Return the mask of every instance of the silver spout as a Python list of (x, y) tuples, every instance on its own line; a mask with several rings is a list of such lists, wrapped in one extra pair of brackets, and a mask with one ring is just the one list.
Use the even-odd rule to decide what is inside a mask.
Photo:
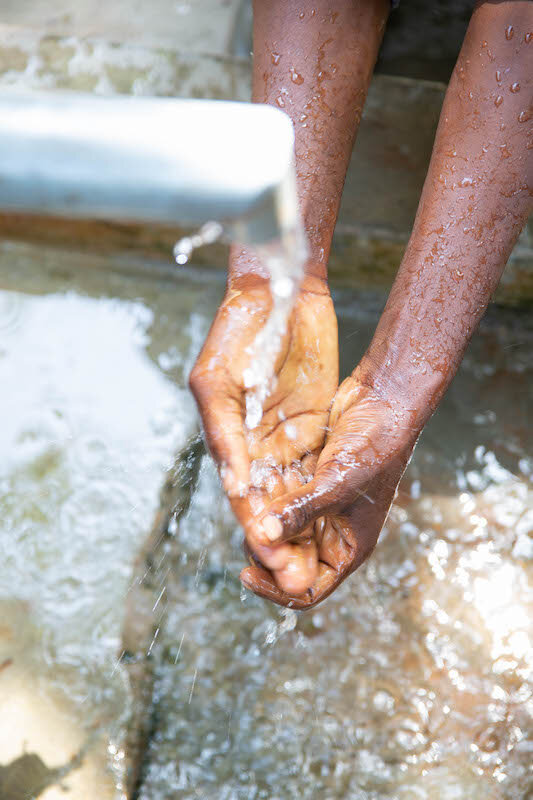
[(268, 106), (219, 101), (119, 97), (107, 98), (71, 93), (19, 93), (4, 91), (0, 96), (0, 209), (50, 215), (196, 226), (210, 219), (221, 221), (231, 238), (244, 243), (258, 244), (279, 236), (285, 226), (296, 224), (297, 208), (293, 166), (294, 133), (290, 119), (282, 112)]

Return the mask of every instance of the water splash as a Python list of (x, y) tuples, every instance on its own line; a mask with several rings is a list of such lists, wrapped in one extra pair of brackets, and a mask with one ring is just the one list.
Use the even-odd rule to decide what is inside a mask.
[(276, 358), (280, 350), (282, 341), (303, 273), (303, 268), (307, 254), (307, 244), (301, 223), (297, 223), (286, 235), (272, 244), (262, 246), (257, 248), (258, 257), (269, 272), (272, 301), (272, 308), (265, 324), (248, 350), (250, 357), (249, 365), (245, 370), (243, 376), (246, 393), (246, 409), (245, 424), (250, 431), (258, 426), (262, 418), (263, 406), (273, 387), (273, 375)]
[(206, 245), (215, 243), (221, 238), (223, 231), (222, 225), (217, 222), (209, 221), (202, 226), (197, 233), (184, 237), (177, 242), (172, 250), (177, 264), (181, 266), (185, 265), (189, 260), (194, 250)]

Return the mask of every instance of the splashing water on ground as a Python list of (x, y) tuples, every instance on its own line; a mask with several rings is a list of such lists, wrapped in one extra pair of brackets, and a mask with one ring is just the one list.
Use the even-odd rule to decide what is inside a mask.
[[(139, 787), (139, 800), (316, 800), (528, 800), (533, 789), (533, 649), (533, 549), (532, 430), (528, 423), (532, 400), (532, 334), (497, 311), (494, 325), (476, 336), (443, 405), (427, 427), (410, 464), (384, 532), (371, 559), (320, 607), (306, 614), (278, 610), (246, 592), (241, 596), (242, 536), (222, 492), (213, 464), (204, 456), (189, 508), (179, 521), (171, 520), (159, 551), (152, 603), (157, 626), (145, 649), (156, 672), (154, 706), (143, 709), (153, 724)], [(24, 740), (51, 768), (66, 763), (80, 745), (73, 735), (94, 722), (111, 723), (97, 774), (68, 775), (66, 792), (51, 787), (50, 799), (119, 798), (124, 749), (118, 730), (128, 713), (128, 694), (117, 646), (135, 552), (146, 533), (173, 450), (196, 428), (196, 412), (182, 386), (224, 289), (222, 281), (216, 286), (185, 272), (177, 286), (80, 270), (75, 283), (65, 281), (67, 257), (53, 259), (53, 281), (43, 285), (43, 253), (19, 257), (14, 247), (0, 252), (1, 285), (20, 289), (17, 294), (0, 294), (0, 368), (9, 391), (1, 396), (2, 414), (13, 423), (2, 428), (3, 471), (0, 477), (1, 544), (4, 561), (0, 585), (1, 704), (0, 765), (22, 755)], [(342, 290), (336, 295), (343, 375), (353, 368), (374, 330), (381, 301)], [(120, 370), (111, 351), (120, 349)], [(104, 760), (114, 768), (102, 777)]]

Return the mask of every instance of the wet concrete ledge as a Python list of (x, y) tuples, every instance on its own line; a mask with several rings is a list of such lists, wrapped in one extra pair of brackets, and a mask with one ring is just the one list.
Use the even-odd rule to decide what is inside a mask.
[[(241, 100), (250, 98), (251, 58), (235, 55), (232, 40), (240, 5), (236, 2), (222, 4), (209, 0), (201, 0), (205, 11), (213, 6), (213, 25), (185, 44), (187, 25), (181, 32), (176, 24), (173, 48), (160, 31), (127, 35), (110, 24), (90, 32), (82, 18), (66, 23), (59, 14), (42, 30), (19, 16), (23, 25), (0, 25), (0, 87), (13, 86), (25, 89), (72, 89), (107, 94), (159, 95)], [(329, 268), (333, 285), (387, 289), (394, 278), (412, 226), (430, 155), (445, 90), (445, 83), (377, 73), (373, 80), (347, 177)], [(161, 269), (171, 263), (172, 244), (184, 231), (147, 226), (127, 226), (104, 222), (77, 222), (13, 215), (0, 216), (0, 239), (21, 240), (85, 252), (161, 262)], [(531, 219), (514, 250), (496, 296), (497, 302), (513, 306), (533, 304), (533, 227)], [(227, 247), (213, 246), (194, 255), (195, 264), (226, 268)], [(18, 11), (7, 15), (7, 21), (17, 21)]]

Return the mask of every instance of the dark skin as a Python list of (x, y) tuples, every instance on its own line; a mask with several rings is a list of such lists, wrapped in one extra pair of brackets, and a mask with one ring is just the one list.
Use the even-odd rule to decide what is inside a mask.
[[(245, 532), (250, 561), (240, 578), (252, 591), (282, 605), (308, 609), (328, 596), (373, 550), (418, 437), (448, 387), (502, 273), (514, 243), (533, 208), (533, 132), (531, 127), (533, 72), (533, 4), (527, 0), (478, 3), (445, 98), (432, 155), (413, 231), (387, 304), (367, 354), (337, 390), (338, 372), (336, 321), (327, 286), (326, 265), (348, 162), (390, 3), (343, 0), (307, 4), (274, 0), (254, 6), (254, 100), (283, 106), (295, 124), (298, 186), (304, 221), (310, 244), (310, 256), (276, 368), (277, 388), (265, 402), (263, 422), (251, 435), (245, 429), (242, 372), (246, 365), (246, 348), (269, 312), (270, 298), (265, 273), (247, 250), (232, 251), (226, 295), (191, 377), (211, 451), (222, 470), (224, 485)], [(274, 463), (257, 478), (250, 464), (267, 457)], [(287, 423), (296, 427), (297, 437), (287, 435)]]

